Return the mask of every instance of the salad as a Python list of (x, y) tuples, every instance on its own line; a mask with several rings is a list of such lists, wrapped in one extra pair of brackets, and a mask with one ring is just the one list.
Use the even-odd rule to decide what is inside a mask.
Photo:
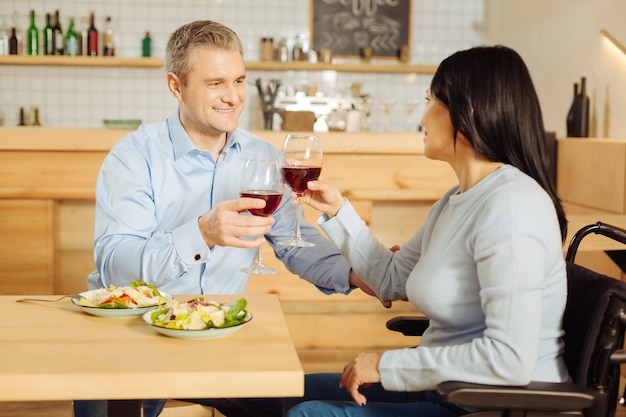
[(248, 317), (248, 313), (246, 310), (247, 302), (243, 297), (232, 304), (226, 304), (213, 301), (207, 301), (201, 297), (185, 302), (179, 302), (175, 300), (168, 300), (157, 309), (151, 313), (150, 319), (152, 323), (157, 326), (173, 329), (192, 330), (204, 330), (212, 328), (224, 328), (236, 326), (245, 322)]
[(150, 307), (156, 306), (164, 302), (163, 296), (155, 286), (136, 279), (129, 286), (119, 287), (112, 285), (108, 288), (91, 291), (89, 299), (83, 296), (77, 301), (80, 305), (88, 307), (94, 307), (108, 309), (128, 309)]

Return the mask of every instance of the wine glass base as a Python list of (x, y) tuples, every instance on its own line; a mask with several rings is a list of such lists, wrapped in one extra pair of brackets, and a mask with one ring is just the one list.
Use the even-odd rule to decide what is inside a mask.
[(315, 243), (308, 242), (303, 240), (300, 238), (293, 238), (291, 239), (286, 241), (282, 241), (276, 242), (280, 245), (285, 246), (306, 247), (311, 247), (315, 246)]
[(254, 275), (270, 275), (277, 274), (278, 270), (272, 268), (268, 268), (268, 267), (256, 265), (248, 268), (243, 268), (242, 267), (241, 272), (248, 273)]

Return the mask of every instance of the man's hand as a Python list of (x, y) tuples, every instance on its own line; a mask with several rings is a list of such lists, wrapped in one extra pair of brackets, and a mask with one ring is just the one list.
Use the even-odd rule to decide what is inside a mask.
[(352, 287), (358, 287), (362, 291), (367, 294), (380, 300), (382, 305), (386, 308), (390, 308), (392, 306), (392, 302), (388, 300), (381, 300), (375, 292), (359, 277), (356, 274), (353, 270), (350, 270), (349, 282)]
[(340, 383), (340, 388), (344, 388), (347, 390), (358, 405), (365, 405), (367, 401), (366, 397), (358, 391), (361, 385), (365, 388), (374, 383), (380, 382), (380, 375), (378, 367), (381, 355), (376, 353), (360, 353), (350, 362), (344, 368)]
[[(266, 205), (264, 200), (255, 198), (240, 198), (240, 199), (225, 201), (218, 204), (210, 211), (198, 219), (198, 226), (205, 241), (209, 247), (220, 246), (229, 246), (245, 248), (252, 248), (257, 247), (265, 241), (263, 235), (269, 232), (274, 222), (273, 216), (265, 217), (249, 215), (244, 215), (248, 208), (262, 208)], [(256, 236), (256, 239), (245, 239)]]

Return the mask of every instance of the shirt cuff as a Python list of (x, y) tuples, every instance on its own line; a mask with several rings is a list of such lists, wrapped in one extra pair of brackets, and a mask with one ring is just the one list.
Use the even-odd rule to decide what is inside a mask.
[(396, 361), (396, 356), (400, 350), (390, 350), (383, 352), (379, 361), (378, 369), (381, 380), (381, 384), (387, 391), (403, 391), (405, 388), (398, 377), (397, 369), (394, 365)]
[(171, 231), (173, 244), (176, 251), (183, 262), (188, 265), (191, 265), (205, 262), (211, 259), (211, 251), (202, 237), (198, 225), (198, 219), (194, 219)]

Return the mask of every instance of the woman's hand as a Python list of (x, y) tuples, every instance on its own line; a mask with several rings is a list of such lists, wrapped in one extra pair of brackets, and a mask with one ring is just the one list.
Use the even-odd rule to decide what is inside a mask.
[(340, 388), (344, 388), (347, 390), (358, 405), (365, 405), (367, 401), (366, 397), (358, 391), (360, 386), (366, 388), (373, 383), (380, 382), (380, 374), (378, 370), (378, 364), (382, 355), (375, 353), (362, 353), (357, 355), (354, 359), (345, 366), (340, 382)]
[(305, 193), (304, 196), (300, 198), (300, 202), (303, 202), (320, 211), (329, 217), (334, 217), (343, 206), (345, 203), (345, 199), (339, 190), (320, 178), (315, 181), (310, 181), (306, 184), (308, 189)]

